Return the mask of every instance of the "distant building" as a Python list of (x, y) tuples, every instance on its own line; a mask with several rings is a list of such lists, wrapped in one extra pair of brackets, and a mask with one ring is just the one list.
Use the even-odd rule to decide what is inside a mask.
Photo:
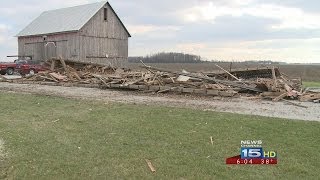
[(125, 66), (128, 58), (128, 38), (132, 36), (130, 34), (116, 13), (108, 2), (100, 2), (96, 3), (61, 9), (43, 12), (42, 14), (16, 35), (18, 38), (18, 55), (23, 56), (32, 56), (33, 59), (38, 60), (47, 60), (53, 57), (59, 57), (70, 60), (106, 64), (110, 63), (115, 66)]

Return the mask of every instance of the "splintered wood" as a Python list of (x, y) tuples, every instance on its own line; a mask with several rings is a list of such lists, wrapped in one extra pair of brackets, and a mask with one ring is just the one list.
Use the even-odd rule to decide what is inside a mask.
[(189, 93), (201, 95), (216, 96), (231, 97), (243, 94), (246, 96), (259, 97), (276, 101), (280, 101), (284, 99), (298, 99), (301, 101), (316, 101), (320, 99), (320, 92), (315, 92), (303, 91), (301, 84), (301, 79), (291, 79), (279, 71), (279, 69), (274, 67), (270, 68), (240, 70), (228, 71), (219, 66), (218, 67), (223, 70), (223, 73), (205, 73), (199, 72), (191, 73), (184, 70), (180, 71), (170, 71), (166, 69), (157, 68), (145, 65), (142, 61), (143, 68), (147, 71), (134, 71), (127, 69), (117, 68), (110, 65), (106, 65), (72, 61), (59, 58), (55, 58), (46, 62), (48, 66), (48, 70), (37, 74), (31, 75), (15, 80), (10, 80), (0, 75), (1, 81), (23, 83), (31, 82), (33, 83), (40, 82), (38, 83), (50, 82), (56, 85), (72, 84), (77, 85), (90, 85), (99, 87), (103, 89), (107, 88), (133, 90), (138, 90), (146, 92), (169, 93), (167, 92)]
[(156, 170), (152, 164), (152, 162), (150, 160), (146, 159), (145, 160), (148, 166), (152, 173), (156, 172)]
[(7, 81), (8, 79), (2, 75), (0, 75), (0, 79), (4, 80), (2, 81)]
[(55, 73), (49, 73), (50, 76), (54, 79), (58, 81), (62, 81), (66, 78), (68, 77), (66, 76), (65, 76)]

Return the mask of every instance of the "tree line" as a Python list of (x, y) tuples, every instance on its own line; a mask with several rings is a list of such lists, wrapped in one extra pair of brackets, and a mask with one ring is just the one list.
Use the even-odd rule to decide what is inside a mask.
[(151, 55), (144, 56), (128, 57), (128, 61), (131, 63), (140, 63), (140, 59), (141, 60), (145, 63), (206, 63), (228, 63), (232, 62), (237, 63), (258, 64), (262, 64), (266, 65), (271, 64), (287, 64), (284, 62), (275, 61), (267, 60), (249, 60), (245, 61), (235, 60), (231, 61), (217, 60), (210, 60), (200, 57), (202, 56), (197, 55), (181, 53), (173, 52), (162, 52)]
[(164, 52), (160, 52), (162, 53), (158, 53), (151, 55), (136, 57), (130, 57), (128, 58), (129, 62), (134, 63), (139, 63), (140, 61), (141, 60), (146, 63), (199, 63), (203, 62), (200, 56), (196, 55), (180, 53), (170, 52), (168, 53)]

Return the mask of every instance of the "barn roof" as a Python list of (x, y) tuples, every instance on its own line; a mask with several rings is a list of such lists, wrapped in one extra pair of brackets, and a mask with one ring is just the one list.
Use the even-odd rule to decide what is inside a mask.
[(132, 37), (128, 31), (109, 3), (104, 1), (105, 2), (100, 2), (96, 3), (77, 6), (73, 7), (65, 8), (54, 10), (44, 12), (20, 32), (16, 36), (20, 37), (21, 36), (27, 36), (38, 35), (51, 34), (65, 32), (79, 31), (105, 4), (108, 4), (113, 12), (114, 12), (124, 28), (130, 37)]

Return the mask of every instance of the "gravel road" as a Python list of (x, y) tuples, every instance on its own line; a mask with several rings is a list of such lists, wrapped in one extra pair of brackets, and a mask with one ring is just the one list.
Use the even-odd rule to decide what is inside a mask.
[(106, 101), (115, 102), (153, 105), (157, 105), (175, 107), (184, 107), (198, 109), (206, 111), (210, 111), (229, 112), (243, 114), (255, 115), (293, 119), (297, 120), (318, 121), (320, 122), (320, 104), (308, 102), (296, 102), (309, 108), (303, 108), (288, 104), (284, 102), (275, 102), (257, 99), (253, 100), (244, 97), (234, 98), (226, 98), (183, 95), (167, 94), (156, 94), (127, 91), (104, 90), (93, 88), (70, 87), (52, 86), (29, 84), (0, 83), (0, 91), (22, 92), (26, 93), (48, 95), (80, 99), (85, 99)]

